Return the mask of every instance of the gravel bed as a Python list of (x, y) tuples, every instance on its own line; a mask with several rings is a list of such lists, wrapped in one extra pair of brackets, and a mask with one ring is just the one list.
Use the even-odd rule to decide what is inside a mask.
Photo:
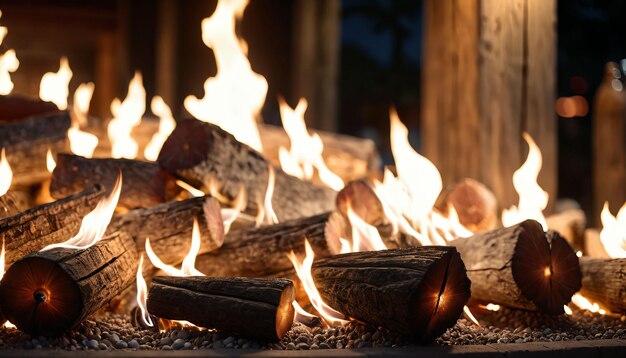
[[(316, 327), (312, 328), (296, 323), (281, 342), (277, 343), (260, 342), (232, 336), (213, 331), (190, 328), (171, 329), (164, 332), (156, 332), (133, 327), (127, 316), (108, 313), (93, 320), (89, 320), (83, 323), (73, 331), (60, 338), (31, 337), (12, 328), (4, 328), (0, 330), (0, 349), (20, 348), (24, 349), (95, 350), (155, 350), (204, 349), (218, 348), (295, 350), (318, 349), (385, 347), (405, 347), (409, 345), (408, 341), (393, 333), (386, 330), (354, 322), (342, 327), (326, 328)], [(596, 339), (626, 338), (626, 316), (605, 316), (575, 309), (573, 316), (550, 316), (502, 308), (497, 313), (475, 308), (471, 310), (482, 325), (478, 326), (465, 318), (461, 318), (454, 327), (448, 330), (434, 342), (440, 345), (483, 344), (492, 343), (520, 343), (538, 341), (558, 341)]]

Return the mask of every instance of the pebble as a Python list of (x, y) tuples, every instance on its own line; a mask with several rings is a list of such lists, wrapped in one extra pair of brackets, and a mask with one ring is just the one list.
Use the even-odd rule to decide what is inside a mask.
[(140, 344), (139, 343), (136, 339), (134, 339), (129, 342), (128, 343), (128, 347), (131, 348), (135, 349), (139, 348)]
[(176, 350), (180, 349), (184, 347), (185, 341), (182, 339), (176, 339), (172, 345), (171, 344), (172, 349)]
[(122, 340), (120, 340), (114, 343), (114, 347), (117, 349), (123, 349), (128, 348), (128, 343)]
[(95, 340), (91, 339), (93, 340), (87, 340), (85, 345), (89, 348), (92, 349), (98, 349), (99, 342)]

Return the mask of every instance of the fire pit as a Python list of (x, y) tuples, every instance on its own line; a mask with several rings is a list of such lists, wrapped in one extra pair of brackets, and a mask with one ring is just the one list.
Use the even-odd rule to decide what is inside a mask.
[[(626, 354), (626, 204), (618, 210), (605, 204), (599, 230), (586, 229), (586, 215), (577, 207), (551, 213), (549, 194), (537, 182), (543, 167), (542, 144), (554, 145), (545, 137), (523, 132), (514, 140), (524, 144), (524, 155), (505, 181), (501, 174), (512, 164), (504, 152), (484, 167), (496, 167), (488, 181), (464, 178), (446, 186), (438, 167), (409, 143), (409, 131), (393, 106), (389, 112), (390, 142), (394, 165), (380, 168), (376, 146), (369, 140), (307, 129), (304, 118), (308, 103), (303, 97), (294, 109), (281, 97), (278, 102), (283, 128), (257, 123), (268, 92), (268, 81), (250, 67), (246, 46), (235, 30), (249, 1), (219, 0), (213, 14), (202, 21), (202, 41), (214, 51), (218, 72), (204, 83), (204, 98), (189, 95), (184, 101), (189, 118), (176, 118), (162, 97), (154, 96), (149, 106), (156, 119), (145, 117), (147, 96), (141, 73), (133, 74), (125, 99), (111, 102), (111, 120), (89, 117), (89, 104), (98, 83), (80, 84), (69, 107), (70, 59), (62, 57), (58, 72), (45, 73), (40, 83), (39, 99), (12, 93), (11, 75), (20, 69), (14, 50), (0, 55), (0, 233), (3, 243), (0, 259), (0, 354), (16, 354), (16, 350), (41, 350), (41, 355), (63, 355), (67, 351), (109, 352), (114, 355), (168, 355), (165, 351), (235, 349), (290, 355), (293, 350), (333, 350), (332, 355), (496, 355), (574, 353), (592, 357)], [(519, 198), (515, 206), (505, 205), (512, 187)], [(456, 171), (453, 149), (442, 163)], [(500, 126), (511, 123), (489, 117)], [(239, 355), (239, 351), (225, 351), (218, 354)]]

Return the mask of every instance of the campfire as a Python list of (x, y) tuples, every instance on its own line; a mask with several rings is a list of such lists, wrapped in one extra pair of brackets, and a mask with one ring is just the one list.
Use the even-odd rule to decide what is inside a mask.
[[(626, 338), (626, 203), (620, 208), (603, 206), (600, 229), (586, 229), (586, 215), (578, 208), (552, 213), (548, 201), (555, 195), (538, 184), (544, 160), (540, 142), (524, 131), (524, 156), (507, 182), (519, 197), (516, 205), (506, 206), (488, 185), (475, 178), (464, 178), (451, 185), (444, 184), (446, 174), (409, 142), (409, 130), (394, 107), (389, 108), (388, 123), (393, 164), (380, 169), (367, 158), (378, 157), (370, 140), (311, 130), (306, 125), (307, 98), (300, 98), (294, 108), (282, 97), (277, 99), (282, 129), (259, 121), (268, 91), (268, 81), (250, 67), (247, 44), (235, 31), (249, 2), (220, 0), (213, 14), (201, 22), (202, 42), (214, 52), (218, 72), (204, 81), (204, 97), (187, 96), (182, 103), (191, 116), (179, 119), (161, 96), (148, 97), (140, 71), (129, 80), (125, 99), (115, 98), (110, 105), (111, 118), (90, 117), (90, 102), (99, 82), (82, 83), (71, 95), (71, 57), (61, 57), (58, 71), (42, 75), (38, 99), (14, 93), (11, 77), (19, 72), (19, 53), (8, 49), (0, 57), (0, 236), (3, 242), (0, 263), (0, 312), (3, 341), (9, 348), (114, 349), (192, 349), (203, 348), (328, 349), (411, 346), (416, 344), (523, 343), (533, 341)], [(158, 118), (147, 118), (147, 108)], [(2, 26), (0, 41), (8, 34)]]

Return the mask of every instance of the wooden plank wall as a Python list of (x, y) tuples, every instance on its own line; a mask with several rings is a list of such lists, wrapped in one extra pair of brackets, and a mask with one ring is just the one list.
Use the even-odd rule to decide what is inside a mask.
[(478, 179), (492, 189), (503, 208), (515, 204), (519, 200), (512, 183), (512, 174), (525, 160), (528, 147), (521, 136), (527, 130), (535, 139), (543, 153), (544, 161), (539, 183), (554, 199), (557, 193), (556, 188), (556, 117), (554, 113), (556, 64), (556, 0), (514, 0), (508, 1), (490, 0), (446, 1), (426, 0), (425, 5), (425, 34), (422, 82), (422, 133), (424, 154), (436, 164), (442, 174), (446, 186), (466, 177)]

